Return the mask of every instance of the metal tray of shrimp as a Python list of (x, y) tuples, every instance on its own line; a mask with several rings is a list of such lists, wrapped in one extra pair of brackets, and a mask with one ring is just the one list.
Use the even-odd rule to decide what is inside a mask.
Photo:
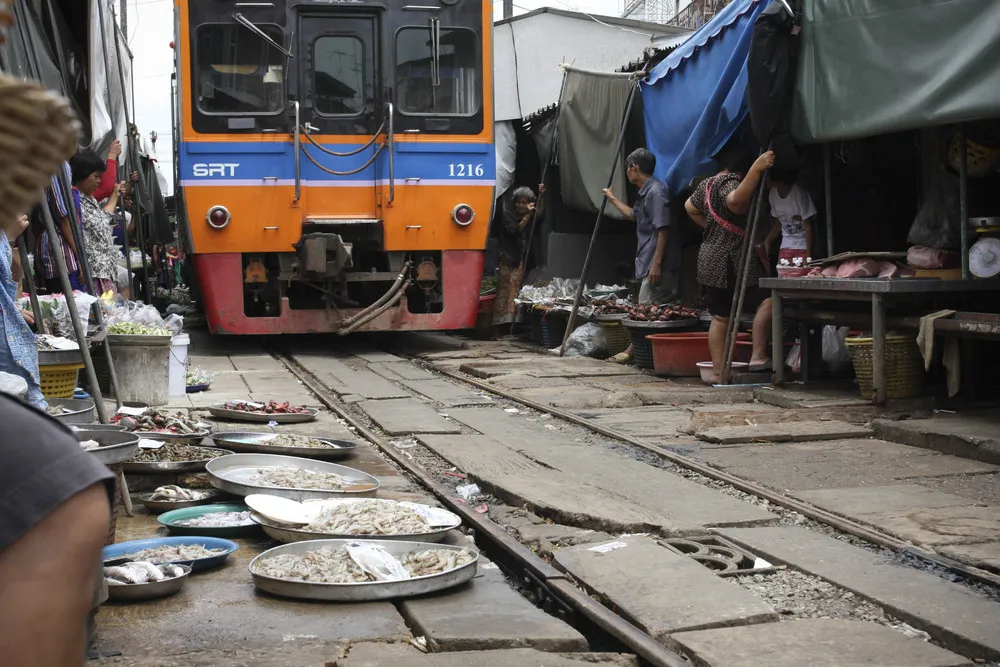
[(148, 439), (162, 441), (175, 444), (185, 444), (195, 446), (200, 445), (201, 441), (211, 434), (211, 429), (207, 424), (201, 423), (197, 425), (203, 427), (195, 431), (187, 433), (176, 433), (164, 431), (147, 431), (137, 430), (132, 432), (144, 439)]
[(327, 448), (309, 447), (295, 447), (273, 446), (266, 443), (279, 435), (274, 433), (248, 432), (220, 432), (213, 435), (212, 439), (217, 446), (223, 447), (234, 452), (245, 453), (257, 453), (295, 456), (328, 460), (347, 458), (353, 455), (358, 447), (358, 443), (318, 436), (313, 438), (327, 444)]
[[(153, 461), (125, 462), (123, 468), (125, 472), (131, 474), (158, 474), (169, 473), (176, 474), (205, 471), (207, 463), (214, 459), (202, 459), (189, 461)], [(209, 453), (226, 455), (233, 452), (212, 447), (198, 447)]]
[[(356, 469), (334, 463), (298, 457), (269, 454), (232, 454), (211, 460), (205, 467), (211, 484), (220, 490), (236, 495), (267, 494), (299, 501), (317, 498), (350, 497), (369, 497), (375, 495), (380, 484), (376, 477)], [(276, 487), (251, 482), (250, 478), (258, 473), (260, 468), (288, 467), (335, 474), (345, 478), (351, 483), (345, 489), (316, 489)]]
[(462, 551), (463, 547), (422, 542), (379, 540), (351, 540), (327, 539), (286, 544), (276, 547), (262, 553), (253, 559), (248, 566), (256, 587), (268, 593), (290, 598), (345, 602), (356, 602), (380, 600), (421, 595), (439, 591), (466, 583), (476, 575), (479, 554), (475, 549), (467, 548), (474, 556), (473, 560), (456, 568), (441, 573), (402, 580), (345, 584), (318, 583), (276, 578), (258, 573), (258, 565), (262, 560), (282, 554), (300, 554), (325, 548), (335, 550), (360, 541), (381, 547), (398, 558), (408, 552), (429, 549), (442, 549), (458, 552)]

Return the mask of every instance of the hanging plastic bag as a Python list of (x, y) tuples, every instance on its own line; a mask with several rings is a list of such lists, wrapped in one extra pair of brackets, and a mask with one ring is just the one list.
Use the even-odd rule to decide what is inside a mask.
[[(603, 329), (598, 323), (587, 323), (573, 331), (567, 340), (565, 356), (580, 356), (601, 357), (606, 356), (607, 346), (607, 340)], [(557, 347), (549, 351), (558, 355), (561, 348)]]
[(849, 332), (849, 327), (843, 327), (837, 328), (831, 325), (827, 325), (823, 327), (822, 340), (822, 358), (832, 373), (837, 373), (847, 364), (851, 363), (850, 353), (846, 343), (846, 338)]
[(793, 373), (797, 373), (800, 371), (801, 363), (801, 344), (797, 339), (789, 353), (786, 360), (786, 366), (790, 368)]

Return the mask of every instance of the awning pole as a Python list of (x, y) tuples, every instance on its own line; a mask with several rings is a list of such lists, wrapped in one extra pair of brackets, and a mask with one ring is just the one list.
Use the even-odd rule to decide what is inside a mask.
[(834, 253), (833, 209), (832, 192), (832, 151), (831, 144), (828, 142), (824, 144), (824, 190), (826, 239), (827, 257), (832, 257)]
[[(564, 356), (568, 338), (573, 331), (585, 284), (593, 249), (599, 233), (601, 220), (608, 203), (608, 198), (605, 194), (600, 205), (590, 243), (586, 254), (581, 272), (580, 280), (568, 322), (560, 348), (559, 357)], [(608, 179), (607, 188), (612, 188), (618, 165), (622, 158), (623, 148), (630, 115), (638, 85), (636, 80), (631, 88), (623, 118), (613, 162)]]
[(968, 182), (967, 165), (967, 146), (965, 128), (964, 124), (959, 124), (958, 131), (959, 155), (959, 206), (962, 280), (970, 279), (969, 260), (969, 235), (967, 189)]
[(35, 284), (33, 273), (33, 268), (29, 258), (23, 234), (17, 244), (22, 267), (22, 278), (27, 288), (31, 307), (35, 322), (35, 328), (38, 333), (44, 333), (42, 322), (42, 316), (38, 299), (37, 288)]

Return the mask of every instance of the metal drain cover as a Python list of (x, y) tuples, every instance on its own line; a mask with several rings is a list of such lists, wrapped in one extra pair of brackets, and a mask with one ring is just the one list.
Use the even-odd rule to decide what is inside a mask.
[(686, 555), (722, 576), (736, 576), (748, 574), (763, 574), (773, 572), (779, 569), (769, 564), (763, 567), (754, 567), (758, 562), (758, 557), (748, 551), (721, 537), (714, 535), (707, 535), (685, 538), (664, 538), (657, 541), (660, 545), (678, 553)]

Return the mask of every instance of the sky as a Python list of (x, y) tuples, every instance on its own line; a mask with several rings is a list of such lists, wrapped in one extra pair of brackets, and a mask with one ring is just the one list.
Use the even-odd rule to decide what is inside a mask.
[[(135, 121), (143, 135), (148, 138), (151, 131), (155, 131), (158, 137), (155, 149), (156, 157), (168, 182), (168, 194), (172, 193), (173, 181), (171, 117), (170, 108), (170, 76), (173, 67), (172, 54), (169, 44), (173, 39), (173, 0), (128, 0), (128, 9), (126, 23), (129, 45), (133, 55), (133, 76), (136, 102)], [(515, 0), (515, 15), (547, 6), (561, 9), (615, 16), (621, 13), (622, 0)], [(494, 0), (494, 19), (502, 19), (502, 1)]]

